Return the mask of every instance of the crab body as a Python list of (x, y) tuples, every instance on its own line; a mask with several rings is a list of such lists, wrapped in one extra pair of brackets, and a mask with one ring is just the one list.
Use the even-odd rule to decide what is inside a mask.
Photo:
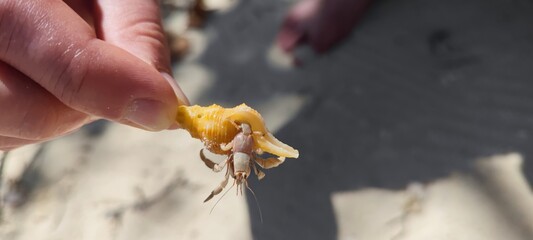
[[(200, 158), (209, 168), (218, 173), (227, 166), (224, 179), (211, 193), (204, 202), (209, 200), (216, 195), (220, 193), (227, 184), (230, 175), (234, 180), (238, 190), (242, 193), (242, 185), (251, 190), (248, 186), (247, 179), (250, 175), (252, 169), (259, 179), (262, 179), (265, 175), (256, 165), (264, 169), (276, 167), (285, 161), (285, 157), (297, 158), (299, 155), (298, 151), (276, 139), (267, 129), (261, 116), (258, 112), (244, 104), (231, 108), (224, 108), (217, 105), (213, 105), (206, 107), (196, 106), (179, 106), (176, 119), (180, 126), (189, 132), (192, 137), (199, 139), (204, 143), (206, 149), (216, 154), (220, 154), (227, 155), (227, 159), (220, 163), (216, 163), (205, 156), (202, 149), (200, 152)], [(261, 158), (260, 156), (264, 151), (278, 156), (278, 158)]]

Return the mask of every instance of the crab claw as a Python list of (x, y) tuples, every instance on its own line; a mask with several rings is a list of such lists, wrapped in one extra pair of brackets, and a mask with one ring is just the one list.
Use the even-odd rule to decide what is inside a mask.
[(253, 139), (258, 148), (264, 151), (281, 157), (298, 158), (299, 154), (298, 150), (297, 150), (282, 142), (275, 138), (268, 130), (265, 125), (264, 121), (262, 117), (258, 112), (244, 104), (241, 104), (235, 108), (235, 111), (228, 115), (227, 119), (236, 123), (245, 123), (249, 124), (254, 135)]

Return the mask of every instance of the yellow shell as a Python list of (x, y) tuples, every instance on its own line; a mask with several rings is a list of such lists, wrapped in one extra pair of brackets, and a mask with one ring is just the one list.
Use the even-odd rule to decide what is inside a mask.
[(253, 132), (258, 133), (253, 135), (255, 146), (266, 152), (282, 157), (297, 158), (299, 155), (298, 151), (276, 139), (267, 129), (261, 116), (257, 111), (244, 104), (239, 105), (233, 108), (224, 108), (218, 105), (214, 104), (205, 108), (197, 105), (191, 106), (179, 106), (176, 119), (180, 126), (188, 131), (193, 137), (201, 140), (209, 151), (218, 154), (228, 154), (229, 152), (224, 151), (219, 147), (222, 143), (226, 144), (232, 141), (232, 140), (239, 131), (232, 122), (236, 124), (245, 123), (249, 124)]

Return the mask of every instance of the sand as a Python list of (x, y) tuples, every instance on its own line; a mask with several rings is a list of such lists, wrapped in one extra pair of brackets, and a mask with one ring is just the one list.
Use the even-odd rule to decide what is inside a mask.
[[(451, 239), (533, 239), (531, 207), (533, 203), (529, 182), (533, 176), (530, 162), (533, 129), (532, 92), (533, 33), (529, 25), (532, 21), (533, 5), (524, 1), (438, 1), (434, 0), (378, 1), (358, 28), (346, 42), (326, 55), (318, 57), (304, 49), (297, 53), (304, 56), (304, 65), (297, 69), (289, 68), (272, 47), (274, 37), (284, 14), (293, 1), (238, 1), (213, 16), (204, 29), (185, 33), (194, 42), (192, 53), (174, 67), (175, 76), (193, 103), (232, 106), (244, 102), (262, 112), (269, 127), (279, 139), (299, 149), (302, 156), (267, 172), (264, 181), (250, 180), (260, 203), (264, 220), (262, 224), (255, 203), (251, 195), (237, 196), (231, 190), (210, 214), (214, 202), (201, 202), (223, 178), (223, 173), (214, 174), (197, 157), (202, 144), (181, 130), (152, 133), (111, 123), (93, 126), (47, 144), (26, 176), (28, 194), (10, 195), (14, 199), (20, 196), (20, 206), (5, 206), (0, 227), (0, 239), (129, 239), (331, 239), (352, 240)], [(33, 157), (39, 146), (29, 146), (11, 154), (2, 177), (4, 196), (10, 181), (19, 178), (21, 171)], [(184, 31), (179, 22), (184, 18), (177, 13), (167, 15), (165, 25), (177, 32)]]

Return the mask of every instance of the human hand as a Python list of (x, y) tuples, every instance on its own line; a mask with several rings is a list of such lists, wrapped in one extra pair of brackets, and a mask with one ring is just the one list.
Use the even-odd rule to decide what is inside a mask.
[(98, 118), (103, 118), (141, 128), (154, 131), (166, 129), (173, 125), (177, 106), (189, 102), (170, 75), (170, 62), (164, 34), (160, 22), (158, 0), (131, 0), (127, 1), (105, 0), (88, 1), (84, 0), (32, 0), (1, 0), (0, 8), (0, 150), (7, 150), (28, 144), (47, 140), (70, 132)]

